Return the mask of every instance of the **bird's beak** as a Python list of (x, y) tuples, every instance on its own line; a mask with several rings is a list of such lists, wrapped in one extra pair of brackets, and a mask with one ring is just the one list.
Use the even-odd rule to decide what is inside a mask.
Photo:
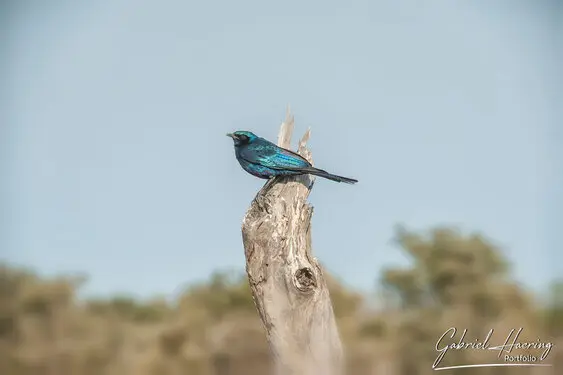
[(235, 138), (233, 134), (232, 133), (228, 133), (225, 135), (234, 139)]

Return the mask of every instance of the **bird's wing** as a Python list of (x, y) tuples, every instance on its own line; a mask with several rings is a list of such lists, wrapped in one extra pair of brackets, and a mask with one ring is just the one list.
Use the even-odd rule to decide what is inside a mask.
[(307, 160), (300, 155), (292, 151), (281, 148), (269, 142), (265, 143), (253, 144), (241, 151), (241, 157), (248, 162), (268, 167), (274, 169), (297, 169), (310, 167), (311, 165)]

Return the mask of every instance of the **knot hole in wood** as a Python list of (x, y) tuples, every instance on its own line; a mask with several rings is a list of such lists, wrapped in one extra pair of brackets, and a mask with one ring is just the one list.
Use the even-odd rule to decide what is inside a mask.
[(317, 286), (317, 281), (314, 273), (310, 267), (304, 267), (297, 270), (294, 275), (294, 284), (299, 291), (305, 293), (309, 293), (313, 291)]

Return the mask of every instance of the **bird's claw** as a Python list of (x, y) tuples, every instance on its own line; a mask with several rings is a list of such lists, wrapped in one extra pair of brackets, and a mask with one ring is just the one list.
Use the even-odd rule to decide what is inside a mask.
[(253, 203), (257, 204), (258, 206), (267, 210), (269, 200), (266, 196), (267, 193), (271, 188), (274, 185), (276, 177), (271, 177), (258, 192), (253, 200)]

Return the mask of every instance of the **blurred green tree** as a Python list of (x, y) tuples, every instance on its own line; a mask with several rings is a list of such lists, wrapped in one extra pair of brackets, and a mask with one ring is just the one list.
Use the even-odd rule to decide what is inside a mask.
[[(489, 240), (478, 234), (463, 235), (460, 231), (449, 228), (436, 228), (427, 235), (417, 234), (399, 226), (396, 231), (396, 242), (412, 261), (409, 268), (388, 268), (382, 273), (381, 283), (399, 302), (399, 308), (402, 314), (397, 315), (396, 330), (396, 353), (409, 353), (401, 359), (400, 371), (404, 374), (430, 374), (430, 366), (437, 357), (436, 344), (439, 337), (449, 328), (456, 327), (459, 331), (468, 330), (467, 338), (483, 339), (491, 327), (499, 328), (499, 322), (508, 319), (528, 328), (530, 334), (537, 333), (537, 326), (530, 298), (510, 279), (509, 266), (500, 249)], [(450, 351), (440, 366), (479, 362), (486, 358), (475, 351)]]

